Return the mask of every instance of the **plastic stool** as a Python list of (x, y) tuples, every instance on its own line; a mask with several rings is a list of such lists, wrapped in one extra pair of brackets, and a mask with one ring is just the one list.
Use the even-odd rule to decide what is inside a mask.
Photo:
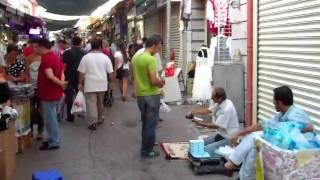
[(38, 171), (34, 172), (32, 176), (32, 180), (63, 180), (63, 178), (59, 171), (55, 170), (49, 170), (47, 171)]

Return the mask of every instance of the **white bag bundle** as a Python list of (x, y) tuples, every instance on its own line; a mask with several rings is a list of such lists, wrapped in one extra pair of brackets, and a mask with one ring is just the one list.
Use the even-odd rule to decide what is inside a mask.
[(71, 110), (71, 114), (77, 114), (75, 113), (85, 114), (86, 112), (86, 105), (85, 98), (83, 92), (79, 91), (77, 94), (77, 95), (73, 103), (72, 109)]
[(162, 99), (160, 107), (160, 112), (164, 113), (168, 113), (171, 112), (171, 107), (170, 109), (169, 105), (167, 105)]

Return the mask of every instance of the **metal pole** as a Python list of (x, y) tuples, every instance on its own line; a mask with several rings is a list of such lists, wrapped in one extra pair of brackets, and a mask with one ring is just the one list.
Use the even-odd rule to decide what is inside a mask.
[(166, 12), (167, 18), (167, 27), (166, 42), (166, 48), (167, 62), (171, 61), (170, 60), (170, 35), (171, 27), (170, 29), (171, 25), (171, 0), (167, 0)]

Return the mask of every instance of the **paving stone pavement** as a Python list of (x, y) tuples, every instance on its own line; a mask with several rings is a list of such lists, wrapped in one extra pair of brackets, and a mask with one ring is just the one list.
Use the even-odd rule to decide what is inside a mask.
[[(211, 175), (195, 176), (189, 167), (189, 162), (178, 160), (167, 161), (164, 157), (163, 152), (159, 158), (147, 160), (141, 159), (139, 155), (141, 124), (139, 120), (139, 112), (134, 99), (129, 99), (126, 103), (117, 98), (113, 107), (106, 109), (106, 122), (101, 126), (99, 126), (96, 132), (91, 132), (87, 130), (87, 123), (85, 119), (77, 119), (74, 123), (64, 122), (60, 123), (61, 131), (62, 146), (60, 150), (48, 152), (42, 152), (38, 150), (40, 143), (34, 142), (31, 148), (24, 153), (17, 156), (17, 170), (15, 180), (26, 180), (31, 179), (32, 172), (36, 170), (56, 169), (62, 172), (65, 180), (227, 180), (236, 179), (236, 175), (232, 178), (218, 175)], [(171, 113), (161, 115), (165, 122), (159, 123), (157, 131), (157, 140), (161, 142), (168, 142), (183, 141), (195, 138), (199, 135), (190, 129), (190, 122), (183, 117), (190, 110), (191, 106), (170, 106), (173, 108)]]

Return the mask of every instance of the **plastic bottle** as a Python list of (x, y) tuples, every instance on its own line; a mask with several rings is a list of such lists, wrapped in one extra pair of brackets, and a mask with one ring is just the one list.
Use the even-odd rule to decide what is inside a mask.
[(268, 141), (270, 137), (270, 120), (266, 119), (265, 118), (262, 122), (263, 136), (264, 139)]

